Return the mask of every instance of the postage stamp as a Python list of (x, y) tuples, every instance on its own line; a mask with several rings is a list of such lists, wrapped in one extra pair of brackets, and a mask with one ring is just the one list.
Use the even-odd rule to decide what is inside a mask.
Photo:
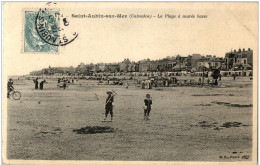
[(36, 52), (51, 53), (55, 53), (59, 52), (59, 47), (64, 46), (74, 41), (78, 37), (78, 33), (75, 32), (69, 27), (70, 23), (68, 19), (62, 15), (58, 9), (43, 8), (36, 11), (25, 11), (25, 16), (24, 39), (24, 52)]
[[(50, 44), (43, 39), (48, 38), (49, 40), (52, 39), (52, 43), (56, 39), (52, 37), (49, 39), (49, 36), (51, 35), (44, 36), (48, 33), (47, 32), (42, 30), (42, 24), (39, 25), (37, 29), (37, 22), (36, 18), (38, 14), (38, 11), (25, 11), (25, 15), (24, 20), (25, 18), (24, 31), (24, 52), (50, 52), (57, 53), (59, 50), (60, 49), (56, 46), (52, 44)], [(51, 19), (45, 19), (44, 25), (48, 26), (52, 28), (53, 28), (58, 29), (59, 25), (59, 22), (57, 17), (51, 17)], [(58, 31), (57, 29), (55, 33), (54, 30), (55, 29), (52, 29), (53, 33), (51, 34), (56, 35), (58, 35)], [(50, 11), (50, 13), (56, 13), (60, 13), (57, 11)], [(42, 32), (40, 36), (39, 34), (39, 31)], [(43, 17), (41, 17), (41, 20), (43, 20)]]

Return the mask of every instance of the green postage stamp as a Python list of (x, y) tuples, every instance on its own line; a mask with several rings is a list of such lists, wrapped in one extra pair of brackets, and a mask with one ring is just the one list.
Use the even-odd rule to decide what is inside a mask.
[(24, 27), (24, 43), (23, 48), (24, 52), (32, 52), (53, 53), (57, 53), (59, 50), (59, 11), (57, 10), (48, 10), (44, 9), (44, 10), (41, 9), (37, 11), (27, 10), (24, 11), (25, 20)]

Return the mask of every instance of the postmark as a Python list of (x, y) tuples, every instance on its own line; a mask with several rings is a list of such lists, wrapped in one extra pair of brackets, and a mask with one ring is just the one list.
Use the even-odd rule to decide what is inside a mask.
[(74, 31), (69, 27), (70, 23), (67, 17), (65, 17), (58, 11), (53, 10), (46, 8), (39, 10), (36, 16), (35, 23), (36, 30), (38, 34), (42, 40), (50, 45), (57, 46), (64, 46), (71, 43), (72, 42), (78, 37), (78, 33)]

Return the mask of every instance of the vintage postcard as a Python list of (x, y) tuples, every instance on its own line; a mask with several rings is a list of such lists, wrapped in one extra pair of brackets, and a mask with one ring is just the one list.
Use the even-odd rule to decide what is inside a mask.
[(218, 164), (229, 164), (252, 165), (257, 164), (257, 105), (258, 13), (258, 2), (3, 2), (3, 47), (2, 138), (3, 164), (161, 164)]

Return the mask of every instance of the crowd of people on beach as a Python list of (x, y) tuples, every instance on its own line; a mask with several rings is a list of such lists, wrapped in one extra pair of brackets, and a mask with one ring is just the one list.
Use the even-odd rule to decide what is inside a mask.
[(143, 80), (141, 83), (141, 88), (144, 89), (152, 89), (153, 83), (154, 85), (154, 80), (146, 79), (148, 80)]
[[(62, 82), (70, 83), (74, 84), (74, 78), (68, 78), (62, 77), (64, 78), (58, 78), (58, 84)], [(77, 79), (77, 81), (78, 81), (78, 80)]]
[[(196, 84), (200, 85), (204, 83), (200, 77), (197, 83), (194, 79), (186, 80), (178, 80), (176, 76), (172, 76), (170, 77), (160, 77), (159, 79), (156, 77), (148, 77), (145, 79), (141, 80), (139, 79), (135, 79), (137, 80), (137, 84), (140, 84), (141, 89), (151, 89), (154, 87), (167, 87), (174, 86), (182, 84), (191, 84), (195, 85)], [(134, 79), (131, 77), (127, 79), (124, 77), (120, 79), (113, 77), (112, 78), (108, 76), (102, 77), (104, 76), (95, 76), (94, 81), (95, 79), (98, 81), (98, 85), (104, 84), (111, 85), (125, 85), (127, 89), (130, 85), (129, 81)], [(74, 84), (74, 80), (78, 81), (78, 79), (63, 77), (64, 78), (59, 78), (57, 79), (58, 85), (56, 86), (64, 89), (68, 88), (68, 84)], [(44, 80), (40, 82), (38, 77), (37, 79), (33, 79), (33, 81), (35, 85), (35, 90), (36, 88), (37, 90), (40, 83), (40, 89), (43, 90), (44, 84), (44, 83), (48, 83)], [(216, 74), (214, 75), (213, 73), (212, 77), (213, 79), (211, 84), (216, 85), (218, 85), (218, 78), (220, 82), (221, 80), (221, 75)], [(208, 85), (211, 81), (207, 75), (207, 79), (205, 79)], [(89, 77), (88, 79), (92, 80), (93, 78), (94, 77)]]
[(68, 78), (62, 77), (64, 78), (58, 78), (58, 83), (57, 87), (59, 87), (65, 89), (69, 86), (67, 85), (71, 83), (72, 84), (74, 84), (74, 78), (70, 78), (72, 79)]
[[(161, 77), (161, 79), (157, 79), (153, 77), (149, 77), (146, 79), (141, 81), (137, 79), (137, 84), (141, 84), (141, 89), (151, 89), (154, 87), (158, 87), (158, 81), (160, 81), (161, 85), (164, 87), (169, 87), (171, 83), (172, 84), (177, 84), (179, 80), (175, 77)], [(113, 121), (113, 107), (114, 97), (116, 94), (116, 92), (112, 90), (107, 92), (108, 97), (107, 95), (105, 106), (105, 117), (104, 121), (106, 121), (109, 113), (111, 116), (111, 121)], [(149, 120), (149, 116), (151, 111), (152, 99), (153, 98), (149, 95), (151, 94), (146, 94), (146, 98), (144, 100), (144, 104), (143, 108), (144, 112), (144, 120)], [(63, 77), (63, 78), (57, 78), (58, 86), (64, 88), (65, 90), (68, 86), (68, 83), (74, 84), (74, 78), (67, 78)], [(33, 80), (36, 89), (44, 90), (44, 84), (48, 82), (44, 79), (40, 81), (38, 77), (34, 79)], [(222, 75), (217, 72), (216, 72), (211, 75), (212, 79), (212, 84), (217, 85), (218, 85), (221, 80), (221, 76)], [(130, 85), (129, 80), (123, 79), (118, 79), (114, 80), (112, 84), (117, 85), (121, 85), (126, 84), (126, 89)], [(7, 94), (7, 98), (11, 97), (10, 96), (10, 92), (14, 89), (13, 84), (13, 80), (14, 79), (10, 78), (7, 85), (8, 92)], [(98, 79), (98, 81), (106, 80), (109, 85), (111, 80), (108, 76), (105, 78)], [(198, 85), (202, 84), (202, 78), (199, 78)], [(208, 75), (206, 80), (209, 85), (210, 81), (209, 76)], [(235, 80), (237, 76), (238, 75), (233, 75), (233, 80)], [(191, 79), (189, 83), (192, 83)], [(131, 79), (133, 79), (132, 76)]]
[[(58, 78), (57, 80), (58, 84), (57, 87), (61, 87), (65, 89), (68, 87), (68, 83), (74, 84), (74, 80), (72, 77), (71, 79), (69, 78), (62, 77), (64, 78)], [(35, 85), (35, 89), (39, 89), (43, 90), (44, 88), (44, 84), (48, 82), (45, 80), (45, 79), (41, 81), (40, 82), (38, 76), (35, 80), (34, 78), (33, 81)], [(60, 85), (61, 84), (63, 85)]]

